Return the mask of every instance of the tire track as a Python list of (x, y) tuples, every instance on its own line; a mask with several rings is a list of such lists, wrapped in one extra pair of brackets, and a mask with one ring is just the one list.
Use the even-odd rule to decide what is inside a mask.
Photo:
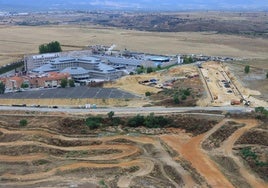
[(222, 188), (232, 188), (234, 187), (222, 173), (217, 166), (202, 149), (201, 146), (202, 141), (211, 134), (220, 128), (226, 121), (227, 120), (223, 120), (209, 131), (206, 133), (192, 138), (188, 141), (184, 142), (183, 143), (178, 135), (165, 135), (160, 137), (164, 141), (172, 148), (180, 154), (188, 161), (191, 162), (192, 166), (204, 177), (209, 185), (213, 187)]
[(240, 168), (239, 171), (240, 173), (247, 182), (254, 188), (267, 188), (268, 186), (268, 184), (264, 182), (259, 178), (257, 177), (245, 167), (241, 159), (233, 154), (233, 150), (235, 142), (245, 133), (251, 129), (259, 125), (258, 121), (253, 119), (249, 120), (243, 120), (241, 119), (237, 120), (238, 119), (234, 120), (237, 122), (246, 124), (245, 126), (239, 129), (230, 136), (223, 144), (219, 149), (220, 150), (222, 150), (226, 156), (231, 157), (239, 167)]
[(99, 164), (87, 162), (80, 162), (62, 166), (58, 167), (55, 168), (45, 172), (36, 173), (32, 174), (20, 175), (11, 174), (7, 173), (1, 176), (0, 177), (2, 179), (8, 180), (11, 181), (21, 181), (38, 180), (48, 178), (59, 173), (64, 173), (62, 172), (70, 171), (82, 168), (91, 168), (95, 169), (106, 168), (113, 168), (117, 167), (124, 168), (135, 166), (139, 166), (141, 170), (140, 170), (134, 174), (137, 176), (141, 176), (139, 175), (147, 174), (150, 169), (149, 167), (150, 167), (148, 160), (142, 159), (137, 159), (139, 160), (134, 160), (129, 162), (125, 162), (117, 164)]

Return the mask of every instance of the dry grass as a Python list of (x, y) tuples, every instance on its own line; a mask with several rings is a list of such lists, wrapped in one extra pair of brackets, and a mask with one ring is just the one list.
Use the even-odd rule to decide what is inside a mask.
[[(118, 49), (124, 49), (126, 48), (130, 50), (161, 54), (175, 54), (182, 53), (193, 54), (191, 53), (201, 54), (238, 57), (255, 58), (268, 58), (268, 39), (263, 39), (249, 38), (231, 35), (223, 35), (212, 33), (193, 33), (189, 32), (175, 33), (168, 33), (148, 32), (127, 30), (92, 26), (42, 26), (38, 27), (12, 26), (0, 26), (1, 45), (0, 46), (0, 64), (4, 64), (23, 56), (23, 54), (34, 53), (38, 53), (38, 47), (40, 44), (49, 42), (55, 40), (57, 40), (66, 45), (72, 45), (83, 46), (99, 44), (107, 45), (116, 44)], [(75, 48), (64, 48), (64, 50), (71, 50)]]

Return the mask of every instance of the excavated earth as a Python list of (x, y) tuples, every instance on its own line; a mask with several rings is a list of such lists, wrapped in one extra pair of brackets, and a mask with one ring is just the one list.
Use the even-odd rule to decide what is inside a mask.
[[(158, 129), (136, 128), (127, 128), (123, 126), (103, 128), (99, 130), (91, 130), (84, 126), (84, 117), (78, 115), (71, 117), (66, 114), (31, 114), (27, 113), (13, 114), (6, 112), (0, 115), (0, 187), (103, 187), (201, 187), (267, 187), (267, 123), (250, 118), (242, 120), (237, 118), (229, 119), (213, 115), (208, 119), (203, 115), (190, 116), (178, 114), (169, 116), (173, 121), (173, 128)], [(250, 147), (250, 151), (257, 155), (254, 159), (250, 157), (245, 157), (241, 151), (245, 147)], [(26, 126), (20, 126), (20, 119), (26, 119), (28, 123)], [(258, 134), (258, 138), (254, 137), (254, 134)]]

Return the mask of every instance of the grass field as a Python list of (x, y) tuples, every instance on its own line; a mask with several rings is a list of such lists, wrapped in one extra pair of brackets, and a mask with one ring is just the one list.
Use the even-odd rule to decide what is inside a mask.
[[(157, 32), (151, 32), (127, 30), (111, 28), (107, 28), (94, 26), (24, 26), (0, 26), (0, 64), (6, 64), (19, 58), (26, 54), (38, 52), (38, 46), (43, 43), (58, 40), (61, 44), (68, 45), (83, 46), (100, 44), (105, 45), (117, 44), (117, 49), (126, 49), (137, 51), (142, 51), (150, 53), (163, 54), (193, 54), (202, 54), (220, 56), (225, 56), (268, 59), (268, 39), (254, 38), (248, 38), (240, 36), (200, 32), (161, 33)], [(76, 48), (64, 47), (63, 50), (72, 50)]]

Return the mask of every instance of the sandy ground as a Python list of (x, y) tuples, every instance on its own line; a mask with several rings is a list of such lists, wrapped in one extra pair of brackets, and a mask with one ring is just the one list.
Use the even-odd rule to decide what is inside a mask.
[[(38, 27), (12, 26), (0, 26), (0, 60), (1, 64), (5, 64), (17, 59), (25, 54), (34, 53), (38, 53), (38, 46), (41, 44), (56, 40), (65, 45), (82, 46), (101, 44), (104, 45), (109, 45), (116, 44), (118, 49), (126, 49), (137, 51), (142, 51), (150, 53), (163, 54), (203, 54), (217, 56), (245, 57), (248, 58), (268, 58), (268, 40), (259, 38), (250, 38), (232, 35), (224, 35), (212, 33), (193, 33), (189, 32), (173, 33), (166, 33), (150, 32), (127, 30), (111, 28), (107, 28), (94, 26), (42, 26)], [(77, 48), (66, 47), (64, 50), (72, 50)]]

